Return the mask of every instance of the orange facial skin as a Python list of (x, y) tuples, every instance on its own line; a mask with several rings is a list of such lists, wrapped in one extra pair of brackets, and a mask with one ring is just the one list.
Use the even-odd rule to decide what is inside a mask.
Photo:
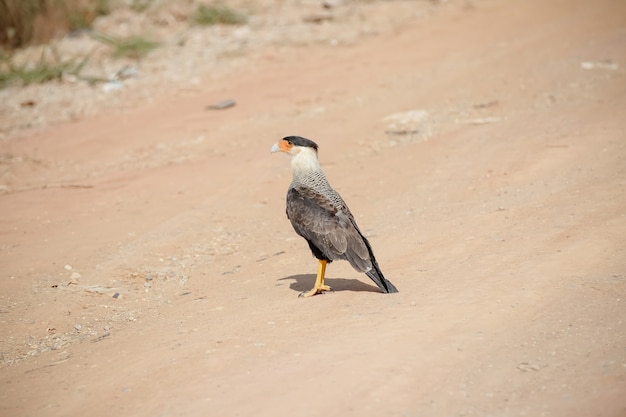
[(278, 142), (278, 146), (281, 152), (286, 152), (288, 153), (293, 147), (293, 145), (289, 142), (283, 139), (282, 139)]
[(271, 151), (272, 153), (277, 152), (283, 152), (288, 153), (293, 149), (294, 145), (288, 141), (284, 139), (282, 139), (279, 141), (273, 146)]

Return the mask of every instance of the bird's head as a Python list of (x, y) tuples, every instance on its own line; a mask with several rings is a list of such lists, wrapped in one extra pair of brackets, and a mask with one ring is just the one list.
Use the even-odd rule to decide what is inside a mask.
[(289, 136), (280, 140), (272, 146), (271, 153), (282, 152), (289, 154), (290, 156), (294, 156), (305, 150), (309, 152), (313, 151), (314, 154), (317, 155), (318, 145), (314, 142), (308, 139), (302, 137), (296, 136)]

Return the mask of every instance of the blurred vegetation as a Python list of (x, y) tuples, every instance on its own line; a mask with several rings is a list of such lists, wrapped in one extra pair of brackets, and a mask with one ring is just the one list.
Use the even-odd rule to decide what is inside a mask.
[(126, 38), (118, 38), (113, 36), (95, 33), (91, 37), (101, 42), (111, 46), (113, 49), (112, 55), (116, 58), (130, 58), (137, 59), (141, 58), (151, 51), (159, 46), (159, 43), (154, 41), (149, 40), (140, 36), (134, 36)]
[(17, 48), (32, 44), (44, 43), (56, 36), (77, 30), (89, 28), (96, 17), (111, 13), (111, 0), (0, 0), (0, 46), (10, 48)]
[(150, 6), (151, 6), (154, 0), (132, 0), (130, 7), (134, 12), (141, 13), (147, 11)]
[(77, 57), (63, 61), (57, 52), (54, 48), (48, 48), (51, 52), (51, 58), (46, 52), (47, 48), (43, 48), (39, 61), (32, 65), (16, 65), (11, 62), (8, 56), (2, 54), (0, 57), (0, 89), (10, 85), (20, 85), (25, 86), (30, 84), (41, 83), (53, 80), (60, 80), (66, 76), (73, 76), (91, 82), (95, 82), (100, 80), (94, 78), (82, 77), (80, 73), (89, 60), (89, 55), (81, 58)]
[[(10, 85), (26, 85), (62, 79), (67, 75), (91, 82), (97, 82), (102, 80), (80, 76), (81, 72), (89, 60), (89, 56), (63, 59), (54, 48), (44, 47), (38, 61), (18, 65), (11, 60), (16, 50), (28, 46), (48, 43), (52, 39), (75, 31), (88, 30), (94, 39), (112, 47), (112, 57), (139, 59), (158, 47), (159, 43), (140, 36), (120, 38), (105, 34), (91, 32), (93, 22), (97, 17), (110, 14), (114, 7), (125, 7), (136, 13), (142, 13), (155, 6), (157, 0), (0, 0), (0, 89)], [(247, 16), (221, 2), (208, 4), (202, 3), (197, 4), (194, 0), (186, 0), (189, 6), (197, 5), (188, 18), (189, 23), (201, 26), (220, 25), (238, 25), (247, 23)]]
[(241, 13), (223, 4), (212, 4), (214, 5), (199, 4), (191, 16), (191, 20), (195, 25), (205, 26), (221, 24), (230, 25), (237, 25), (246, 23), (247, 17)]

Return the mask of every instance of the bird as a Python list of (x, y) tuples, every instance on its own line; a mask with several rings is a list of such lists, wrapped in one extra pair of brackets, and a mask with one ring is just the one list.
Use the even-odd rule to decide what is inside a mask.
[(291, 157), (292, 179), (286, 198), (286, 213), (296, 233), (306, 240), (314, 257), (319, 260), (316, 280), (312, 290), (300, 293), (300, 297), (310, 297), (333, 289), (324, 283), (326, 266), (335, 260), (347, 260), (357, 272), (363, 272), (385, 293), (397, 293), (397, 289), (383, 274), (375, 257), (370, 243), (360, 230), (349, 208), (337, 191), (332, 188), (320, 166), (318, 158), (318, 146), (314, 141), (298, 136), (286, 136), (272, 146), (271, 153), (283, 152)]

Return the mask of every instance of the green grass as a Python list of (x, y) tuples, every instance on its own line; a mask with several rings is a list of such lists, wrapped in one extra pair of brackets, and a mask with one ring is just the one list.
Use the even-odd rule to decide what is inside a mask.
[(48, 59), (46, 49), (42, 49), (42, 53), (38, 62), (34, 65), (16, 65), (12, 63), (9, 57), (3, 56), (0, 62), (0, 88), (4, 88), (11, 85), (20, 85), (25, 86), (31, 84), (38, 84), (47, 82), (53, 80), (61, 80), (64, 74), (72, 75), (84, 80), (93, 82), (98, 80), (80, 77), (80, 73), (89, 60), (89, 55), (82, 58), (74, 58), (67, 60), (62, 60), (55, 49), (51, 48), (52, 60)]
[(200, 4), (191, 16), (191, 22), (196, 25), (205, 26), (216, 25), (220, 24), (227, 25), (237, 25), (246, 23), (247, 17), (241, 13), (236, 11), (229, 7), (221, 4), (211, 5)]
[(108, 35), (94, 33), (91, 37), (114, 48), (112, 54), (115, 58), (121, 58), (126, 57), (135, 59), (139, 59), (143, 57), (148, 53), (159, 46), (159, 43), (147, 39), (140, 36), (134, 36), (126, 38), (119, 38)]

